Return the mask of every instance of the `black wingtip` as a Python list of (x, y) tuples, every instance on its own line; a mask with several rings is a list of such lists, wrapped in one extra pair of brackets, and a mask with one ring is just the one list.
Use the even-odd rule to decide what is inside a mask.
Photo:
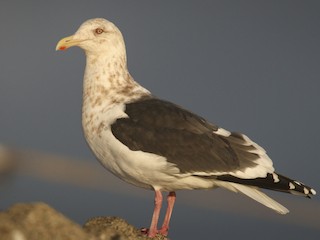
[(275, 173), (268, 173), (266, 177), (265, 178), (245, 179), (238, 178), (231, 175), (226, 175), (218, 176), (217, 179), (220, 180), (224, 181), (233, 182), (246, 185), (254, 186), (267, 189), (289, 193), (296, 195), (301, 195), (310, 198), (315, 195), (316, 195), (316, 191), (313, 189), (300, 182), (281, 175), (274, 172)]

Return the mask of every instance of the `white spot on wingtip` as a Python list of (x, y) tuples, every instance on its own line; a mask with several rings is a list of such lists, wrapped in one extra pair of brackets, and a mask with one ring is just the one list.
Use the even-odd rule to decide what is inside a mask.
[(293, 182), (300, 186), (302, 185), (300, 182), (296, 181)]
[(213, 133), (223, 136), (228, 137), (231, 135), (231, 134), (232, 133), (222, 128), (218, 128), (218, 130)]
[(314, 195), (316, 195), (316, 191), (313, 189), (311, 189), (310, 192)]
[(304, 194), (308, 195), (309, 194), (309, 190), (308, 189), (304, 187), (303, 191), (304, 189)]
[(278, 175), (276, 173), (272, 173), (273, 179), (274, 179), (274, 183), (276, 183), (280, 181)]
[(289, 182), (289, 188), (291, 189), (295, 189), (295, 187), (293, 183)]

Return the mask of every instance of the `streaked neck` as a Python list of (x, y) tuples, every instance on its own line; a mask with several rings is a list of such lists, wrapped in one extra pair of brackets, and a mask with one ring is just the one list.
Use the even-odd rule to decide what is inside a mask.
[(127, 102), (131, 100), (150, 93), (133, 80), (127, 68), (126, 57), (122, 55), (108, 54), (110, 55), (93, 55), (87, 54), (87, 60), (84, 78), (83, 95), (83, 103), (84, 107), (89, 108), (106, 107), (114, 103)]

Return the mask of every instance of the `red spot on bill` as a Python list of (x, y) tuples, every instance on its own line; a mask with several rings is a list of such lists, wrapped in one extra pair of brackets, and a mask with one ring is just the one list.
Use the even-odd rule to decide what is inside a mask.
[(58, 48), (60, 49), (58, 50), (64, 50), (68, 47), (62, 46)]

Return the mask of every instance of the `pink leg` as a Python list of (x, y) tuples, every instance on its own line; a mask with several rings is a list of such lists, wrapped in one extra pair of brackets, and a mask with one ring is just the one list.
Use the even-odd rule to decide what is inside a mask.
[(155, 237), (158, 232), (157, 227), (159, 217), (162, 203), (162, 195), (161, 191), (157, 190), (155, 190), (155, 205), (153, 214), (151, 223), (150, 228), (148, 232), (148, 237)]
[(173, 209), (176, 197), (176, 196), (175, 192), (171, 192), (168, 194), (167, 201), (168, 204), (166, 213), (162, 227), (159, 232), (161, 234), (165, 236), (169, 235), (168, 234), (169, 226), (169, 224)]

